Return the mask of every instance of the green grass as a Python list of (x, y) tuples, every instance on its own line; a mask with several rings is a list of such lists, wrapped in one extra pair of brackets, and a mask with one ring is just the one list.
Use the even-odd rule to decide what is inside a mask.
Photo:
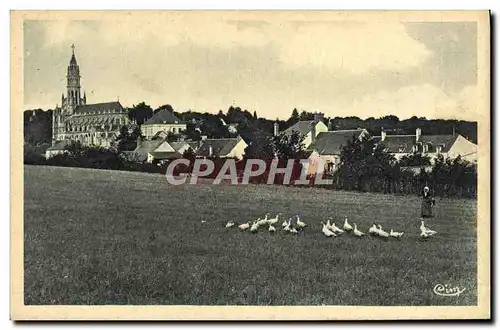
[[(237, 186), (188, 185), (180, 187), (169, 186), (164, 176), (140, 173), (66, 168), (25, 166), (24, 232), (25, 304), (257, 305), (477, 305), (476, 254), (476, 204), (475, 200), (437, 199), (436, 218), (427, 224), (440, 233), (425, 242), (418, 238), (420, 201), (417, 197), (368, 194), (320, 189), (259, 185)], [(263, 215), (266, 211), (290, 216), (298, 213), (310, 226), (298, 236), (285, 235), (280, 229), (274, 237), (266, 231), (253, 234), (223, 227), (229, 219), (244, 223)], [(321, 234), (319, 222), (328, 216), (339, 218), (346, 216), (365, 232), (374, 220), (380, 222), (384, 228), (406, 232), (402, 239), (385, 241), (370, 237), (360, 239), (347, 235), (329, 239)], [(444, 297), (433, 294), (433, 287), (439, 283), (457, 285), (467, 288), (459, 297)]]

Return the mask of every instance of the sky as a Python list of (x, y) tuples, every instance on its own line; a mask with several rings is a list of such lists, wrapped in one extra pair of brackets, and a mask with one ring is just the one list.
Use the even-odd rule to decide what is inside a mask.
[(346, 21), (260, 19), (258, 15), (252, 19), (238, 20), (218, 14), (206, 15), (161, 15), (154, 19), (131, 17), (109, 20), (28, 20), (24, 22), (24, 109), (51, 109), (61, 102), (61, 94), (65, 92), (67, 67), (71, 56), (71, 45), (75, 44), (75, 54), (80, 67), (82, 91), (86, 92), (88, 104), (119, 100), (125, 107), (144, 101), (153, 108), (170, 103), (177, 112), (190, 110), (215, 113), (234, 105), (270, 119), (289, 117), (293, 109), (324, 112), (326, 116), (357, 116), (361, 118), (395, 115), (403, 119), (413, 116), (432, 118), (475, 120), (477, 109), (477, 27), (475, 22), (401, 22), (392, 20)]

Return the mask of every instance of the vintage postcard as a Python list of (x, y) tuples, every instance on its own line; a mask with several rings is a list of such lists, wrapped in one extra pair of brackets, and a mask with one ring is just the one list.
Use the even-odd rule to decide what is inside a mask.
[(490, 319), (490, 19), (487, 11), (11, 11), (11, 319), (16, 320), (389, 320), (412, 319)]

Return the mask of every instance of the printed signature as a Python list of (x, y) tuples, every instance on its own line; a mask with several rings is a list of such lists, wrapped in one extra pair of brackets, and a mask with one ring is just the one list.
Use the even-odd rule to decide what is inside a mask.
[(461, 288), (458, 286), (452, 286), (448, 284), (442, 285), (443, 284), (439, 284), (435, 285), (433, 290), (436, 295), (445, 296), (458, 296), (465, 291), (465, 288)]

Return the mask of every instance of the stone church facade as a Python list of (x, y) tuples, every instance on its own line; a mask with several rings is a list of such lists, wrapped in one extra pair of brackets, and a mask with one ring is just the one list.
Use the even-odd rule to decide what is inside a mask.
[(66, 97), (63, 93), (61, 100), (61, 107), (57, 106), (53, 112), (52, 143), (52, 148), (57, 150), (57, 147), (66, 145), (72, 141), (79, 141), (83, 145), (109, 147), (113, 146), (122, 126), (131, 126), (133, 123), (128, 117), (127, 109), (126, 111), (118, 101), (92, 104), (87, 104), (86, 95), (81, 93), (80, 77), (80, 70), (74, 52), (74, 44), (70, 61), (67, 71), (67, 86)]

